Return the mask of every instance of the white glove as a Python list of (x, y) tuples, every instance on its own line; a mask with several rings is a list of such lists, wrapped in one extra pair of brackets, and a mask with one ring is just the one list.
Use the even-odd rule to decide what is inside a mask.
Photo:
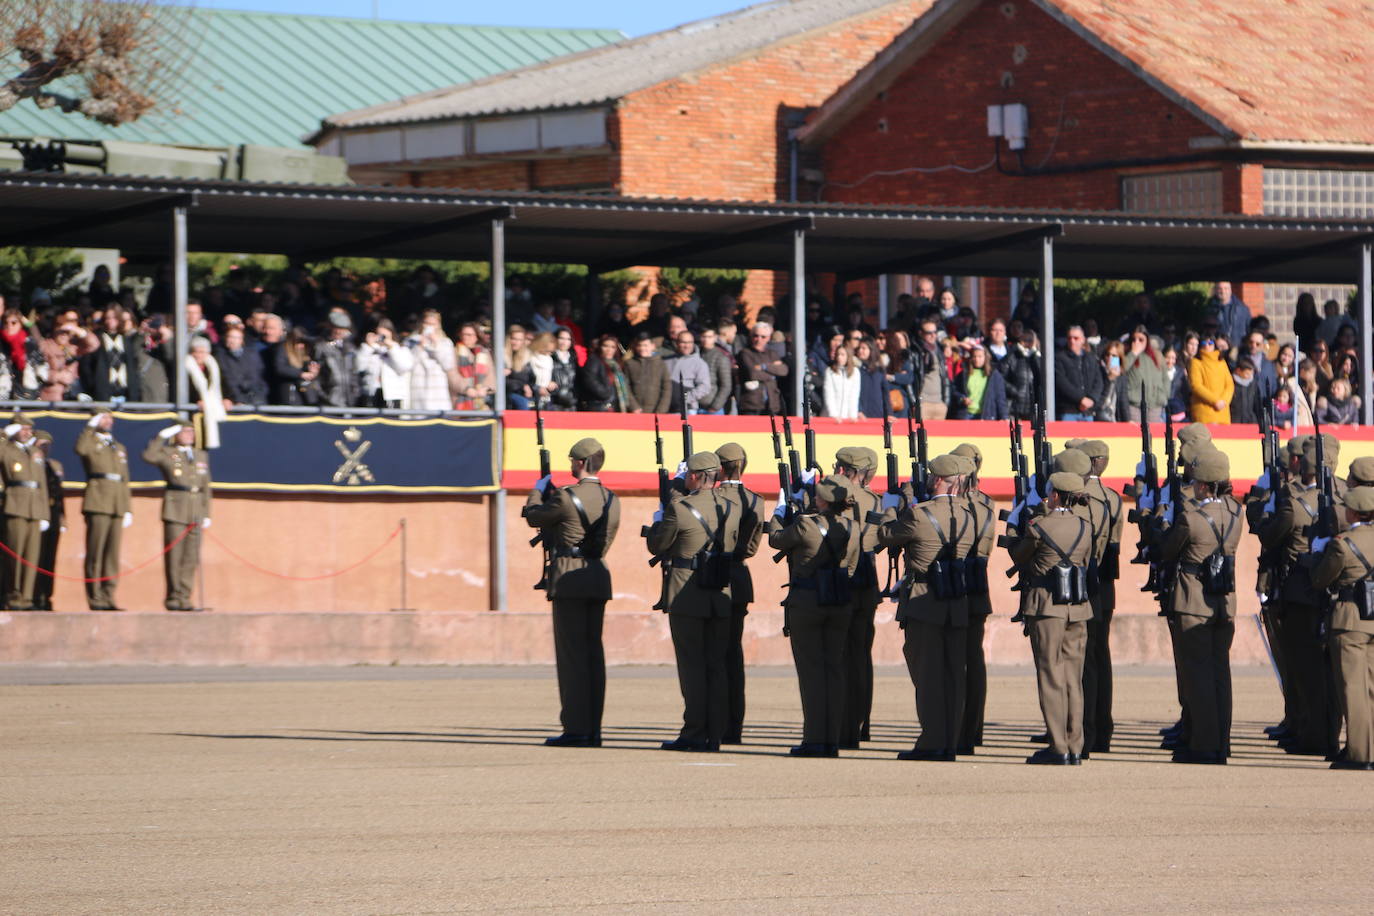
[(1174, 500), (1173, 485), (1167, 485), (1160, 490), (1159, 503), (1160, 506), (1168, 506), (1172, 504)]
[(125, 512), (123, 518), (122, 527), (127, 529), (133, 524), (133, 517), (132, 512)]
[(67, 529), (66, 526), (61, 526), (59, 530), (61, 534), (62, 533), (66, 533)]
[(900, 508), (902, 503), (902, 497), (900, 493), (884, 493), (882, 500), (882, 509), (885, 511), (891, 509), (895, 510)]
[(1276, 497), (1272, 492), (1265, 505), (1265, 513), (1272, 515), (1276, 510)]
[(1319, 537), (1313, 539), (1311, 543), (1311, 548), (1310, 552), (1316, 554), (1323, 552), (1332, 538), (1326, 537)]
[(758, 389), (761, 383), (756, 380), (746, 380), (743, 386), (747, 391), (754, 391)]
[(551, 476), (543, 476), (535, 483), (535, 489), (542, 493), (547, 494), (551, 481)]
[(212, 521), (208, 516), (202, 520), (201, 526), (202, 530), (211, 528)]
[(1013, 528), (1019, 526), (1022, 516), (1026, 509), (1026, 502), (1018, 502), (1013, 505), (1008, 514), (1007, 521), (1009, 528)]
[(1149, 511), (1155, 509), (1155, 498), (1152, 491), (1145, 489), (1137, 503), (1139, 509)]
[(84, 424), (89, 428), (95, 428), (99, 424), (102, 414), (95, 414)]
[(800, 475), (800, 479), (803, 485), (808, 486), (813, 485), (817, 477), (817, 473), (815, 469), (804, 469)]
[(1146, 473), (1145, 460), (1142, 458), (1137, 464), (1135, 472), (1135, 477), (1143, 479)]
[(662, 521), (663, 517), (663, 510), (664, 509), (660, 508), (653, 513), (652, 519), (652, 523), (658, 523)]
[(787, 512), (787, 503), (780, 492), (780, 497), (773, 513), (774, 516), (780, 520), (784, 518)]
[(50, 520), (39, 520), (40, 532), (46, 532), (50, 529), (51, 525)]
[(685, 479), (688, 472), (687, 465), (685, 461), (679, 463), (677, 470), (673, 478), (678, 480)]
[(168, 439), (176, 435), (181, 429), (181, 424), (176, 424), (160, 430), (157, 438), (164, 439)]
[(1270, 470), (1267, 468), (1256, 481), (1256, 488), (1266, 491), (1271, 488), (1271, 477)]
[(1033, 507), (1041, 505), (1043, 501), (1038, 491), (1034, 486), (1029, 491), (1026, 498), (1026, 505), (1033, 508)]

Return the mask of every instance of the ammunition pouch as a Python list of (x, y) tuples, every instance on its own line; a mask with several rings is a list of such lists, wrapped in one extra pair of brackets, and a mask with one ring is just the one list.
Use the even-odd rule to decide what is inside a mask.
[(927, 580), (930, 595), (940, 600), (952, 600), (964, 598), (967, 594), (966, 565), (965, 560), (956, 558), (938, 559), (931, 564), (927, 573)]
[(988, 595), (990, 591), (988, 575), (988, 558), (976, 556), (967, 558), (964, 562), (965, 582), (965, 595), (974, 596)]
[(878, 587), (878, 580), (875, 556), (873, 552), (866, 551), (860, 553), (856, 569), (850, 580), (852, 587), (856, 590), (863, 590)]
[(732, 555), (708, 551), (697, 555), (696, 560), (697, 584), (702, 588), (709, 591), (721, 591), (729, 587), (732, 577)]
[(1051, 569), (1038, 584), (1048, 590), (1051, 594), (1053, 604), (1058, 605), (1083, 604), (1089, 600), (1088, 575), (1088, 567), (1060, 563)]
[(1364, 621), (1374, 620), (1374, 577), (1374, 568), (1365, 557), (1352, 537), (1345, 540), (1346, 545), (1365, 567), (1365, 577), (1349, 586), (1340, 589), (1338, 595), (1341, 600), (1351, 601), (1355, 604), (1360, 619)]
[(1217, 552), (1210, 555), (1201, 563), (1195, 564), (1185, 563), (1179, 564), (1179, 570), (1198, 577), (1205, 595), (1214, 596), (1230, 595), (1235, 589), (1235, 565), (1233, 557)]
[(790, 584), (792, 590), (808, 590), (817, 592), (817, 603), (821, 605), (843, 605), (850, 601), (852, 594), (850, 577), (842, 567), (817, 569), (812, 577), (794, 578)]

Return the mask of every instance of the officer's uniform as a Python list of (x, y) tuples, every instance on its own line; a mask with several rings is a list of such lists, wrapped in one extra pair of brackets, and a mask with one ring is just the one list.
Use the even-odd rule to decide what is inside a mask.
[[(1122, 496), (1104, 485), (1098, 475), (1090, 474), (1086, 482), (1085, 494), (1092, 509), (1100, 553), (1097, 558), (1096, 582), (1092, 590), (1093, 619), (1089, 621), (1084, 671), (1084, 730), (1085, 750), (1089, 752), (1109, 752), (1114, 729), (1112, 712), (1113, 676), (1110, 643), (1110, 633), (1116, 598), (1115, 582), (1119, 575), (1120, 549), (1124, 520)], [(1086, 440), (1076, 447), (1094, 461), (1109, 459), (1109, 447), (1103, 440)]]
[(50, 511), (45, 464), (34, 452), (32, 437), (25, 442), (18, 441), (20, 427), (32, 428), (32, 420), (17, 416), (6, 430), (6, 440), (0, 443), (0, 478), (4, 485), (5, 542), (17, 557), (5, 556), (9, 572), (9, 588), (6, 606), (12, 610), (32, 610), (41, 546), (42, 523), (48, 519)]
[(983, 646), (987, 620), (992, 612), (991, 596), (987, 588), (987, 567), (996, 539), (997, 508), (993, 498), (979, 489), (977, 471), (981, 469), (982, 454), (975, 444), (962, 443), (951, 453), (973, 460), (976, 472), (969, 477), (967, 497), (970, 511), (974, 519), (974, 541), (967, 562), (978, 561), (982, 568), (981, 577), (970, 578), (968, 599), (969, 611), (969, 625), (966, 640), (966, 694), (963, 718), (957, 752), (971, 755), (976, 747), (982, 745), (987, 686), (986, 658)]
[[(1374, 595), (1365, 601), (1365, 616), (1361, 616), (1357, 591), (1364, 591), (1374, 574), (1374, 525), (1361, 520), (1330, 542), (1311, 575), (1312, 586), (1318, 589), (1337, 588), (1337, 596), (1329, 622), (1329, 639), (1332, 664), (1346, 727), (1346, 747), (1344, 757), (1335, 761), (1332, 766), (1338, 769), (1374, 769)], [(1346, 506), (1366, 519), (1374, 515), (1374, 487), (1363, 486), (1350, 489)]]
[[(740, 531), (734, 516), (739, 504), (712, 489), (698, 489), (662, 509), (662, 518), (652, 524), (647, 536), (647, 548), (667, 566), (663, 609), (668, 615), (684, 706), (683, 726), (676, 741), (664, 743), (665, 750), (718, 750), (727, 726), (729, 712), (726, 666), (732, 610), (731, 561)], [(714, 452), (700, 452), (687, 459), (687, 472), (719, 471), (720, 463)], [(724, 565), (719, 588), (709, 585), (711, 555), (717, 556)]]
[[(913, 751), (905, 753), (904, 759), (953, 760), (959, 746), (967, 689), (967, 644), (970, 612), (962, 563), (974, 547), (976, 521), (964, 496), (945, 494), (906, 508), (879, 529), (878, 538), (880, 545), (904, 549), (905, 569), (896, 617), (904, 631), (904, 655), (916, 692), (916, 704), (921, 731)], [(955, 478), (974, 472), (973, 461), (962, 456), (940, 455), (929, 463), (932, 477)], [(951, 597), (937, 597), (931, 579), (937, 559), (953, 566), (955, 588)]]
[(181, 429), (192, 428), (188, 423), (163, 430), (142, 452), (142, 459), (160, 471), (166, 483), (162, 504), (164, 547), (170, 546), (164, 560), (166, 587), (165, 608), (172, 611), (195, 611), (191, 598), (200, 558), (201, 533), (209, 519), (211, 500), (211, 477), (207, 452), (192, 446), (177, 445), (174, 440)]
[(86, 525), (86, 552), (84, 575), (89, 580), (86, 585), (88, 605), (93, 610), (116, 610), (115, 590), (116, 582), (112, 577), (119, 574), (122, 533), (125, 516), (130, 512), (129, 471), (127, 450), (109, 433), (87, 425), (76, 439), (75, 450), (82, 461), (87, 482), (82, 504), (82, 511)]
[[(1157, 570), (1157, 583), (1161, 609), (1159, 613), (1165, 618), (1171, 642), (1171, 656), (1174, 662), (1176, 678), (1176, 692), (1180, 710), (1180, 718), (1175, 726), (1165, 730), (1162, 746), (1168, 749), (1187, 748), (1190, 730), (1190, 718), (1180, 662), (1180, 624), (1178, 616), (1172, 612), (1172, 591), (1176, 579), (1175, 570), (1167, 565), (1160, 563)], [(1179, 433), (1180, 446), (1178, 450), (1178, 492), (1176, 496), (1175, 516), (1199, 505), (1190, 476), (1192, 466), (1199, 455), (1216, 450), (1205, 425), (1193, 422)], [(1162, 546), (1162, 530), (1155, 530), (1155, 552)], [(1161, 504), (1155, 508), (1154, 514), (1163, 517), (1168, 509)]]
[[(65, 520), (64, 489), (64, 469), (60, 462), (50, 457), (43, 457), (43, 463), (46, 474), (46, 487), (49, 509), (48, 519), (49, 525), (48, 530), (41, 533), (38, 565), (44, 570), (55, 571), (59, 540)], [(35, 583), (34, 609), (49, 611), (53, 610), (52, 598), (54, 589), (54, 576), (38, 573)], [(35, 440), (52, 443), (52, 435), (45, 430), (37, 430), (34, 436)]]
[[(722, 480), (718, 488), (721, 498), (738, 506), (732, 508), (731, 515), (738, 528), (735, 553), (732, 559), (730, 591), (731, 595), (731, 612), (726, 661), (728, 704), (727, 721), (723, 743), (741, 743), (746, 708), (745, 695), (745, 666), (743, 644), (743, 632), (749, 604), (755, 599), (752, 578), (747, 561), (755, 556), (763, 535), (764, 504), (761, 497), (749, 490), (738, 480)], [(748, 459), (743, 448), (736, 443), (726, 443), (715, 450), (720, 462), (744, 462)]]
[(851, 482), (834, 475), (816, 483), (815, 498), (827, 502), (825, 511), (810, 510), (784, 522), (779, 511), (768, 524), (769, 546), (786, 554), (790, 571), (788, 592), (783, 604), (797, 673), (803, 711), (803, 741), (790, 752), (793, 756), (837, 757), (846, 702), (845, 669), (845, 645), (856, 603), (848, 582), (859, 565), (861, 534), (848, 512)]
[[(1232, 699), (1229, 653), (1234, 638), (1236, 605), (1234, 559), (1242, 531), (1242, 506), (1229, 496), (1203, 499), (1196, 507), (1183, 508), (1161, 544), (1161, 562), (1178, 567), (1171, 609), (1178, 621), (1180, 674), (1190, 718), (1188, 748), (1178, 748), (1175, 762), (1223, 763), (1229, 754)], [(1218, 450), (1208, 450), (1199, 455), (1192, 469), (1196, 481), (1217, 484), (1229, 481), (1229, 458)], [(1229, 578), (1229, 583), (1215, 581), (1207, 586), (1209, 558), (1229, 558), (1230, 572), (1217, 578)]]
[[(543, 587), (552, 607), (552, 623), (561, 710), (562, 735), (547, 742), (551, 744), (594, 745), (600, 741), (606, 679), (602, 633), (605, 604), (612, 596), (612, 577), (603, 559), (617, 535), (620, 517), (620, 501), (593, 475), (587, 474), (572, 486), (531, 490), (522, 513), (530, 527), (539, 529), (546, 553)], [(569, 450), (571, 459), (585, 460), (604, 451), (595, 439), (582, 439)]]
[[(859, 481), (846, 476), (852, 501), (847, 513), (852, 519), (860, 544), (858, 565), (851, 583), (854, 600), (854, 608), (846, 638), (846, 703), (840, 743), (844, 748), (857, 748), (861, 740), (868, 740), (873, 691), (872, 647), (874, 642), (876, 609), (881, 600), (875, 553), (878, 548), (877, 525), (868, 521), (869, 512), (882, 512), (882, 498)], [(877, 453), (864, 447), (846, 447), (836, 452), (836, 463), (861, 478), (877, 466)]]
[[(1091, 556), (1092, 540), (1089, 523), (1064, 506), (1032, 520), (1025, 537), (1014, 541), (1009, 549), (1014, 563), (1025, 572), (1022, 607), (1036, 668), (1039, 699), (1051, 746), (1027, 758), (1030, 763), (1073, 763), (1080, 759), (1083, 748), (1082, 717), (1082, 672), (1086, 642), (1086, 623), (1093, 615), (1089, 601), (1056, 604), (1048, 574), (1062, 563), (1086, 569)], [(1082, 476), (1061, 470), (1051, 475), (1049, 482), (1054, 491), (1071, 496), (1083, 492)]]

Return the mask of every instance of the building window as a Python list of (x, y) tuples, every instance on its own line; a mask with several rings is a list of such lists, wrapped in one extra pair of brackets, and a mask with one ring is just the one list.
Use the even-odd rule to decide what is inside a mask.
[(1223, 213), (1221, 171), (1206, 171), (1171, 172), (1126, 176), (1121, 179), (1122, 210), (1126, 212), (1181, 216), (1203, 216)]

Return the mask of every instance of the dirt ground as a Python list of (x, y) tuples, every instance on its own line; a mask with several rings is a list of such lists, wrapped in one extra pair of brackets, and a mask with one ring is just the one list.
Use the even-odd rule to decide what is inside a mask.
[(674, 731), (681, 704), (671, 669), (618, 669), (611, 673), (603, 750), (551, 749), (536, 743), (556, 729), (556, 684), (544, 669), (166, 670), (0, 669), (0, 914), (150, 913), (356, 914), (519, 911), (698, 912), (1369, 912), (1374, 894), (1374, 775), (1329, 771), (1321, 760), (1284, 756), (1259, 735), (1280, 707), (1271, 675), (1249, 670), (1236, 676), (1235, 758), (1227, 768), (1171, 765), (1155, 732), (1176, 714), (1172, 676), (1158, 671), (1119, 674), (1115, 749), (1074, 769), (1022, 766), (1038, 723), (1033, 679), (1024, 671), (997, 673), (990, 689), (988, 747), (958, 763), (902, 763), (894, 755), (914, 741), (912, 692), (903, 672), (884, 671), (877, 688), (875, 742), (836, 761), (779, 757), (799, 737), (799, 702), (791, 673), (765, 669), (751, 674), (745, 747), (717, 755), (682, 755), (656, 750)]

